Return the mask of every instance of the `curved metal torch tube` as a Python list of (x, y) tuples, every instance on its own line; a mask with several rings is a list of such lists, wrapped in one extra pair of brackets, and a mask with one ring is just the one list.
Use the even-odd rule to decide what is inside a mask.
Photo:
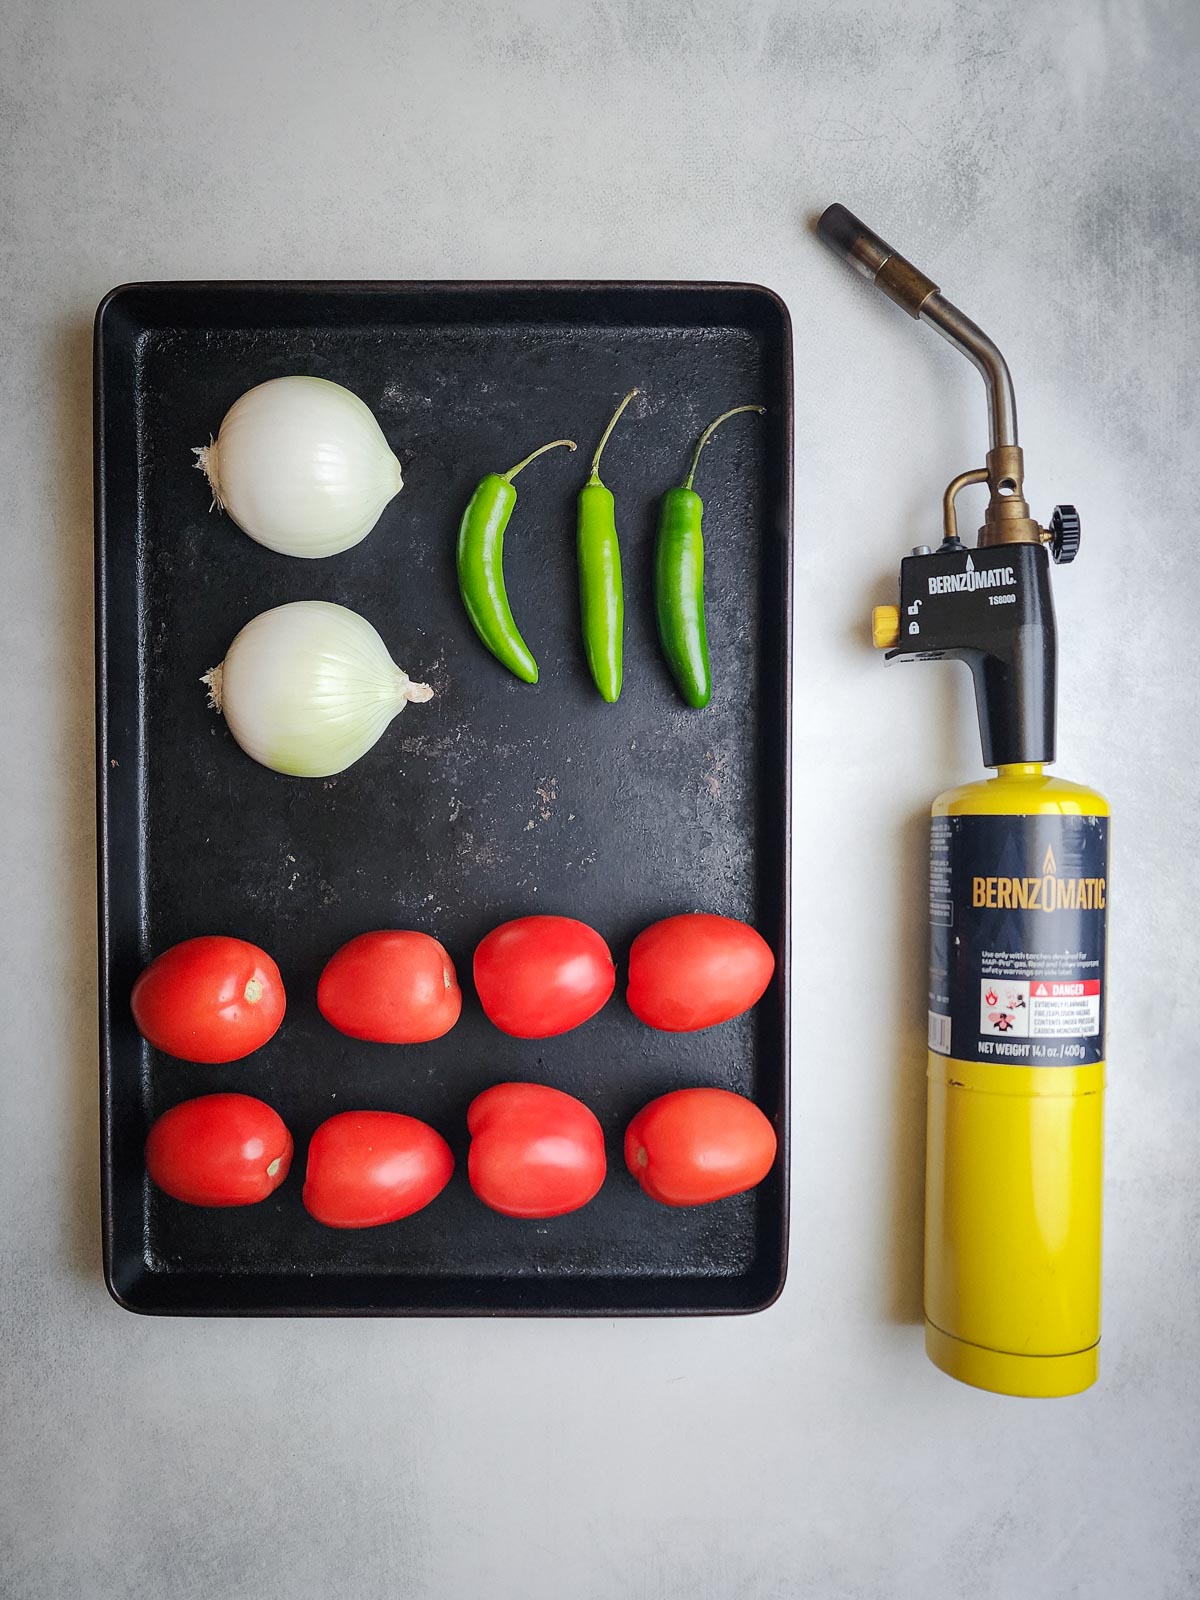
[(985, 379), (988, 393), (990, 448), (1018, 445), (1016, 406), (1011, 376), (1003, 356), (991, 338), (943, 296), (936, 285), (843, 206), (835, 203), (822, 214), (817, 224), (818, 235), (833, 250), (916, 319), (925, 321), (970, 360)]
[(987, 386), (990, 442), (990, 449), (1018, 444), (1016, 404), (1011, 376), (1004, 357), (994, 342), (970, 319), (938, 292), (929, 296), (921, 306), (919, 316), (966, 356), (982, 375)]

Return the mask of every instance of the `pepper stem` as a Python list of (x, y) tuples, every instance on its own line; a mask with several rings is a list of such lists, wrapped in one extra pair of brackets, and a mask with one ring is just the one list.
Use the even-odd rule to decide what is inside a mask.
[(534, 460), (546, 452), (556, 447), (564, 446), (575, 452), (577, 447), (575, 441), (568, 439), (559, 439), (548, 443), (534, 451), (502, 475), (504, 480), (511, 483), (512, 479)]
[(602, 453), (620, 417), (633, 398), (639, 394), (639, 390), (635, 387), (628, 392), (619, 404), (608, 423), (599, 441), (591, 464), (589, 484), (597, 484), (601, 482), (599, 475), (599, 465)]
[(687, 477), (682, 487), (691, 491), (701, 453), (714, 432), (728, 419), (741, 413), (752, 412), (763, 414), (766, 409), (763, 405), (748, 404), (733, 408), (715, 419), (705, 430), (698, 441)]

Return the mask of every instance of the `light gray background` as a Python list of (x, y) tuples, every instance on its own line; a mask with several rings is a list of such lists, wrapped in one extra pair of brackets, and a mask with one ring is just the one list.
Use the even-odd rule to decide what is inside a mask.
[[(1177, 1600), (1200, 1593), (1197, 1048), (1196, 662), (1197, 75), (1200, 15), (1193, 0), (636, 3), (333, 3), (7, 0), (0, 6), (3, 426), (2, 997), (0, 1593), (20, 1600), (592, 1597)], [(99, 1279), (93, 897), (89, 393), (91, 310), (114, 282), (151, 278), (454, 276), (750, 278), (780, 290), (795, 317), (797, 395), (796, 922), (795, 1184), (791, 1281), (779, 1306), (759, 1318), (678, 1323), (173, 1321), (132, 1318), (111, 1304)], [(967, 364), (855, 279), (811, 238), (805, 218), (837, 197), (921, 264), (999, 339), (1015, 373), (1034, 512), (1075, 499), (1085, 519), (1084, 558), (1056, 581), (1062, 643), (1061, 771), (1107, 790), (1116, 808), (1104, 1345), (1099, 1387), (1058, 1404), (1009, 1401), (952, 1384), (924, 1360), (919, 1319), (924, 811), (934, 793), (979, 771), (969, 689), (961, 668), (886, 671), (863, 642), (870, 603), (892, 597), (899, 555), (935, 530), (942, 486), (981, 455), (984, 393)]]

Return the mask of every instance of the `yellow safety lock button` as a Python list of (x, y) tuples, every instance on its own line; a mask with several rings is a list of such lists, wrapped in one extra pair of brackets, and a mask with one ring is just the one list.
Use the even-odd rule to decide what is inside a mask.
[(892, 605), (883, 605), (874, 607), (872, 615), (872, 635), (874, 647), (878, 649), (892, 649), (899, 645), (900, 637), (900, 616), (899, 607)]

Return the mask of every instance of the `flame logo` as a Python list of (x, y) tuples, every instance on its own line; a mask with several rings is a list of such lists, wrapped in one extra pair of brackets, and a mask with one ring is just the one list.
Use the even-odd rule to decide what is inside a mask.
[(995, 1006), (998, 996), (993, 990), (989, 989), (985, 995), (985, 1003), (989, 1006)]

